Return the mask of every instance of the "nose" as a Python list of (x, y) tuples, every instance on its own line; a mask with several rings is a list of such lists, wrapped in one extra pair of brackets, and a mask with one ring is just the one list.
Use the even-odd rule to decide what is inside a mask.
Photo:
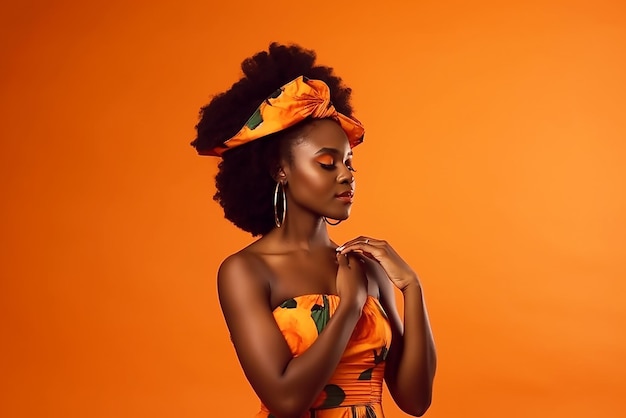
[(341, 183), (345, 183), (350, 184), (354, 182), (355, 180), (353, 173), (345, 164), (342, 164), (342, 166), (339, 172), (338, 178), (338, 182)]

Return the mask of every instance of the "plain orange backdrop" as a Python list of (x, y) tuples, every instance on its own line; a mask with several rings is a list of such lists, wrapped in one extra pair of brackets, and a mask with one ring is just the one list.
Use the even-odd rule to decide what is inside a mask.
[[(354, 90), (355, 115), (367, 125), (366, 142), (355, 149), (358, 187), (352, 218), (331, 231), (339, 243), (361, 234), (387, 239), (420, 275), (424, 287), (440, 360), (429, 418), (626, 417), (626, 284), (626, 8), (622, 1), (378, 1), (374, 2), (202, 1), (22, 1), (3, 2), (0, 11), (1, 250), (0, 255), (0, 417), (246, 417), (255, 414), (259, 405), (236, 360), (217, 301), (214, 277), (220, 261), (252, 240), (228, 222), (212, 198), (217, 159), (197, 157), (190, 145), (200, 107), (239, 78), (239, 62), (275, 40), (316, 49), (319, 63), (331, 65)], [(404, 416), (385, 394), (384, 404), (388, 418)]]

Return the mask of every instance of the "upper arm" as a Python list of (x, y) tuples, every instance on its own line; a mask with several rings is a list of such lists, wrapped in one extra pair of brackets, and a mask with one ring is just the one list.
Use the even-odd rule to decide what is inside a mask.
[(220, 267), (218, 274), (218, 291), (221, 308), (234, 346), (241, 365), (248, 380), (263, 403), (271, 408), (279, 380), (292, 357), (291, 351), (275, 321), (269, 303), (269, 291), (267, 280), (263, 280), (262, 274), (257, 262), (242, 254), (235, 254), (226, 259)]
[(369, 279), (375, 281), (378, 287), (379, 293), (379, 300), (388, 317), (394, 338), (397, 334), (402, 335), (403, 331), (403, 324), (397, 309), (395, 297), (395, 288), (380, 265), (376, 261), (363, 257), (365, 261), (366, 273)]
[(385, 369), (385, 379), (392, 395), (395, 395), (397, 371), (402, 350), (403, 332), (403, 323), (398, 311), (395, 296), (395, 287), (382, 268), (376, 261), (366, 258), (366, 266), (368, 278), (375, 280), (378, 285), (379, 291), (379, 300), (388, 318), (392, 332), (392, 340), (389, 352), (386, 361), (387, 365)]
[[(388, 316), (392, 331), (392, 342), (386, 360), (385, 373), (384, 378), (390, 393), (397, 405), (405, 412), (410, 415), (421, 416), (430, 404), (432, 389), (419, 390), (423, 387), (420, 378), (415, 379), (409, 374), (414, 372), (412, 367), (408, 376), (405, 368), (406, 362), (401, 359), (406, 358), (404, 353), (405, 343), (404, 324), (396, 307), (395, 288), (380, 265), (371, 259), (368, 263), (368, 276), (376, 279), (379, 285), (380, 302)], [(419, 360), (415, 360), (411, 362), (414, 366)]]

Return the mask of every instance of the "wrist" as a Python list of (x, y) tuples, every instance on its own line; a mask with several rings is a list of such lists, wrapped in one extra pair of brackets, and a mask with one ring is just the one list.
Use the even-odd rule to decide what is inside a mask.
[(411, 275), (411, 277), (409, 277), (401, 283), (403, 283), (403, 285), (399, 287), (401, 291), (404, 295), (407, 292), (417, 291), (421, 292), (421, 285), (417, 276), (418, 275)]

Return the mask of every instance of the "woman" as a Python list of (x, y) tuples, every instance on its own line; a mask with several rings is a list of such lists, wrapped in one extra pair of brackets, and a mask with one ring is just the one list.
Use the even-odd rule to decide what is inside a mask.
[[(410, 415), (421, 416), (430, 406), (436, 360), (434, 346), (418, 276), (384, 240), (361, 236), (339, 246), (329, 238), (326, 224), (347, 219), (350, 213), (355, 184), (351, 150), (363, 140), (364, 128), (352, 115), (349, 90), (329, 67), (315, 65), (315, 52), (271, 43), (268, 52), (260, 52), (242, 63), (244, 77), (202, 109), (193, 145), (201, 155), (221, 156), (215, 198), (224, 209), (226, 218), (259, 239), (226, 259), (218, 271), (218, 290), (221, 307), (242, 369), (263, 404), (257, 417), (383, 417), (381, 398), (383, 378), (399, 408)], [(404, 324), (396, 308), (393, 287), (399, 288), (404, 298)]]

